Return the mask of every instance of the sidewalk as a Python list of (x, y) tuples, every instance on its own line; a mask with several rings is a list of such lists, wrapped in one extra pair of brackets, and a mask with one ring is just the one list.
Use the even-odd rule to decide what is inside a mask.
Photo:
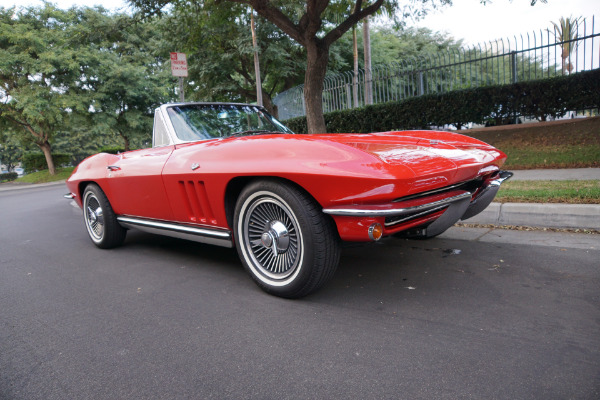
[[(591, 229), (600, 230), (600, 204), (570, 204), (548, 203), (500, 203), (494, 202), (481, 213), (463, 222), (473, 224), (513, 225), (522, 226), (557, 228)], [(556, 169), (522, 170), (513, 171), (514, 175), (510, 180), (600, 180), (600, 168), (583, 168), (579, 169)]]
[(546, 169), (524, 170), (520, 170), (512, 171), (515, 175), (510, 179), (515, 180), (600, 180), (600, 168), (579, 168), (575, 169)]
[(493, 202), (483, 211), (479, 214), (469, 219), (460, 221), (468, 224), (495, 225), (507, 225), (554, 228), (567, 229), (589, 229), (600, 230), (600, 204), (570, 204), (548, 203), (501, 203)]
[[(15, 190), (31, 189), (35, 188), (52, 186), (65, 185), (66, 179), (61, 181), (57, 181), (45, 183), (36, 184), (26, 183), (22, 183), (8, 182), (0, 184), (0, 192), (4, 191)], [(66, 185), (64, 190), (67, 190)]]

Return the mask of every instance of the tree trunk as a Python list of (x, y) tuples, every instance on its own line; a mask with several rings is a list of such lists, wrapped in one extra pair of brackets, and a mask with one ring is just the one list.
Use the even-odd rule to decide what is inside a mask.
[(48, 140), (41, 143), (42, 144), (36, 143), (36, 144), (42, 151), (46, 159), (47, 164), (49, 173), (50, 175), (54, 175), (56, 174), (56, 170), (53, 159), (52, 159), (50, 142), (49, 144)]
[(327, 67), (329, 52), (328, 47), (322, 44), (318, 38), (307, 42), (307, 69), (305, 74), (304, 89), (304, 95), (306, 106), (306, 113), (308, 133), (326, 133), (327, 130), (323, 113), (323, 109), (322, 94)]
[(117, 131), (119, 135), (120, 136), (121, 136), (124, 142), (124, 151), (130, 151), (130, 143), (129, 138), (125, 135), (119, 130)]
[(278, 118), (278, 111), (276, 106), (273, 102), (269, 94), (263, 89), (262, 92), (263, 107), (272, 115), (276, 118)]

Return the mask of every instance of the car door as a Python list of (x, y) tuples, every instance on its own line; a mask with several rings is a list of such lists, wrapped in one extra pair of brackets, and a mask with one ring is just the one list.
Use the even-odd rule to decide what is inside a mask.
[(107, 182), (110, 193), (110, 201), (115, 212), (119, 215), (125, 215), (164, 220), (173, 220), (173, 215), (161, 176), (164, 166), (174, 150), (174, 146), (171, 145), (145, 149), (122, 153), (119, 159), (108, 166)]
[(174, 220), (181, 223), (198, 224), (216, 227), (225, 227), (226, 225), (223, 203), (224, 192), (228, 177), (222, 174), (223, 169), (222, 164), (228, 161), (219, 158), (220, 153), (213, 150), (220, 145), (217, 140), (209, 140), (190, 144), (183, 144), (177, 145), (163, 171), (163, 179), (173, 212)]

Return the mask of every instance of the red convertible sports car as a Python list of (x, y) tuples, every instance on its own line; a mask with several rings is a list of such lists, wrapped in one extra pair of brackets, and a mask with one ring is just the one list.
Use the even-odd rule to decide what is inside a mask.
[(152, 148), (126, 152), (116, 155), (103, 153), (92, 156), (81, 162), (67, 182), (70, 193), (64, 197), (74, 198), (83, 210), (85, 225), (93, 243), (100, 248), (111, 248), (123, 244), (128, 229), (135, 229), (228, 247), (235, 246), (248, 273), (262, 289), (277, 296), (297, 298), (315, 291), (331, 278), (339, 262), (341, 241), (377, 241), (384, 237), (433, 237), (443, 232), (455, 223), (478, 214), (492, 201), (501, 183), (513, 174), (499, 170), (507, 157), (504, 153), (478, 140), (455, 133), (432, 131), (411, 131), (364, 134), (334, 134), (296, 135), (260, 107), (254, 105), (214, 103), (163, 104), (155, 113)]

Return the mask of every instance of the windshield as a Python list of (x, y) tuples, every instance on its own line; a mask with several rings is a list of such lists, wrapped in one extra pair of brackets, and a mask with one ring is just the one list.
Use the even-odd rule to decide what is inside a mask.
[(227, 137), (235, 135), (250, 135), (266, 133), (294, 133), (259, 107), (250, 105), (212, 104), (190, 104), (168, 107), (168, 114), (178, 138), (184, 141), (193, 141)]

